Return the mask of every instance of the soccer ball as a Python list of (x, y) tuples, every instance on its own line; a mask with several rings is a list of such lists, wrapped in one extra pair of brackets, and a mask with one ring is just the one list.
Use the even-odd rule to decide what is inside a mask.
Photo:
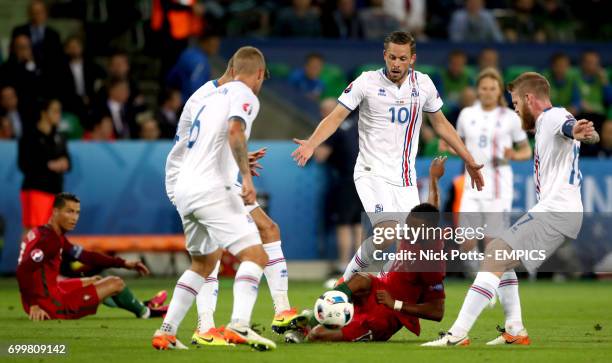
[(328, 291), (319, 297), (315, 303), (314, 310), (316, 320), (325, 327), (331, 329), (338, 329), (343, 327), (351, 321), (353, 317), (354, 309), (353, 304), (349, 302), (347, 295), (343, 292), (332, 290), (333, 291)]

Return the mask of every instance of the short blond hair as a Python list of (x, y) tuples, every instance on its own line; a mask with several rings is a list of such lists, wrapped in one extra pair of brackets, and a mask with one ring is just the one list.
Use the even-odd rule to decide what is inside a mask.
[(499, 105), (506, 107), (507, 103), (505, 99), (503, 94), (504, 86), (503, 78), (498, 70), (492, 67), (487, 67), (480, 72), (477, 77), (476, 83), (476, 87), (478, 87), (481, 81), (486, 78), (491, 78), (497, 82), (500, 90), (500, 94), (498, 100)]
[(530, 92), (540, 99), (545, 98), (550, 98), (550, 84), (546, 78), (537, 72), (527, 72), (520, 75), (509, 84), (507, 88), (509, 92), (517, 92), (521, 97)]
[(234, 71), (234, 74), (251, 74), (256, 73), (260, 69), (266, 69), (264, 56), (260, 50), (254, 47), (250, 46), (244, 46), (239, 49), (233, 56), (231, 60)]

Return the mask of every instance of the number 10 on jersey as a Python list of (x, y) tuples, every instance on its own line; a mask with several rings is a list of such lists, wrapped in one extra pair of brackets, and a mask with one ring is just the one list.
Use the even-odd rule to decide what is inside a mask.
[(394, 107), (389, 107), (389, 111), (391, 115), (391, 123), (395, 123), (396, 119), (398, 121), (397, 122), (401, 124), (405, 123), (409, 120), (410, 116), (410, 112), (408, 108), (406, 107), (402, 107), (398, 108)]

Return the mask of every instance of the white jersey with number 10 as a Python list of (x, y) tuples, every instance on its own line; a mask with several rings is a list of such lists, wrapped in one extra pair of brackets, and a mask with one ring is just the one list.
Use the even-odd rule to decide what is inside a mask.
[(416, 186), (417, 178), (415, 168), (415, 160), (418, 150), (418, 144), (423, 112), (436, 112), (442, 107), (443, 103), (430, 77), (418, 71), (410, 71), (407, 78), (400, 87), (388, 79), (383, 68), (376, 71), (363, 72), (358, 78), (347, 87), (338, 99), (339, 103), (351, 111), (359, 107), (359, 153), (355, 167), (355, 178), (364, 175), (373, 175), (381, 178), (387, 183), (398, 186)]

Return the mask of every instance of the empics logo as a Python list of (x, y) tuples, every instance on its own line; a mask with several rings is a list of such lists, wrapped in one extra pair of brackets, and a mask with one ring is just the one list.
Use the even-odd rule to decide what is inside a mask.
[(252, 105), (248, 103), (244, 103), (242, 106), (244, 112), (246, 113), (250, 116), (252, 112)]

